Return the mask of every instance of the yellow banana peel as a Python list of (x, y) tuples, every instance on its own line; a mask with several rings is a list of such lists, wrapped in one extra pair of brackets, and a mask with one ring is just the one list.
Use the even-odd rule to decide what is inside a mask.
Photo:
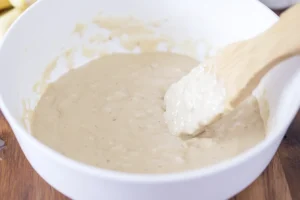
[(23, 9), (25, 9), (35, 2), (37, 0), (9, 0), (12, 5), (16, 8)]
[(2, 10), (8, 8), (12, 6), (9, 0), (0, 0), (0, 10)]
[(16, 8), (14, 8), (6, 12), (0, 16), (0, 40), (1, 40), (6, 32), (14, 21), (20, 16), (23, 11), (23, 10)]

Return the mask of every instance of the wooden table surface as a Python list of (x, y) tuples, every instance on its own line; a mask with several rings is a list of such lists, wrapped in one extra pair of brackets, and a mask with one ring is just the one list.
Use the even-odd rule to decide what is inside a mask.
[[(300, 113), (299, 111), (290, 127), (285, 138), (282, 143), (277, 153), (270, 164), (260, 177), (247, 188), (239, 194), (232, 198), (235, 200), (292, 200), (290, 199), (300, 200), (300, 117)], [(26, 159), (19, 146), (13, 134), (11, 129), (0, 111), (0, 138), (6, 142), (7, 146), (4, 150), (0, 151), (0, 199), (7, 200), (65, 200), (66, 198), (50, 186), (34, 171)]]

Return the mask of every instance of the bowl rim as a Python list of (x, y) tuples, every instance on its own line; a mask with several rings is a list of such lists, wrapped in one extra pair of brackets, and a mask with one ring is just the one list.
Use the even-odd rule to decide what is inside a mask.
[[(49, 157), (54, 161), (76, 171), (93, 176), (121, 182), (127, 182), (145, 184), (150, 184), (165, 183), (186, 181), (205, 177), (222, 172), (230, 168), (233, 168), (253, 157), (258, 155), (262, 151), (268, 147), (281, 137), (282, 138), (288, 127), (288, 125), (280, 127), (277, 131), (273, 133), (258, 144), (244, 152), (232, 158), (210, 166), (198, 169), (183, 171), (183, 172), (160, 174), (147, 174), (129, 173), (99, 168), (74, 160), (59, 153), (42, 143), (29, 133), (25, 128), (21, 126), (13, 116), (5, 104), (0, 90), (0, 109), (14, 131), (21, 135), (23, 141), (28, 143), (35, 148), (40, 150), (44, 154)], [(279, 17), (271, 10), (261, 2), (256, 0), (248, 0), (252, 2), (254, 7), (261, 7), (267, 14), (267, 12), (272, 15), (274, 20), (278, 20)], [(18, 18), (12, 25), (5, 35), (0, 45), (0, 54), (4, 51), (2, 47), (9, 33), (13, 31), (20, 18)], [(46, 0), (40, 0), (34, 4), (23, 13), (22, 16), (29, 12), (33, 9), (37, 9)], [(296, 116), (296, 111), (293, 115), (290, 116)]]

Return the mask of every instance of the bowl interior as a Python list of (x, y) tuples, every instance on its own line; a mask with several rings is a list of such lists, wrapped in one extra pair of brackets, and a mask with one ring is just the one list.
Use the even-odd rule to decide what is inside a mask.
[[(24, 108), (33, 109), (40, 95), (33, 88), (38, 81), (41, 87), (41, 81), (51, 82), (67, 71), (68, 53), (72, 52), (72, 64), (77, 66), (93, 58), (90, 56), (84, 56), (82, 52), (84, 48), (95, 51), (107, 54), (115, 52), (140, 52), (140, 49), (124, 49), (120, 43), (121, 35), (108, 44), (101, 40), (95, 43), (90, 43), (92, 36), (108, 33), (100, 27), (95, 25), (93, 20), (96, 15), (107, 17), (134, 19), (134, 22), (124, 21), (120, 24), (138, 24), (143, 27), (143, 31), (139, 30), (127, 37), (138, 37), (143, 33), (145, 37), (154, 37), (169, 38), (173, 45), (170, 51), (174, 51), (191, 55), (200, 60), (206, 55), (205, 49), (212, 47), (218, 48), (232, 42), (254, 36), (271, 26), (278, 18), (259, 3), (253, 3), (254, 0), (245, 1), (233, 0), (226, 1), (220, 0), (154, 0), (150, 1), (144, 0), (112, 0), (108, 1), (102, 0), (91, 0), (79, 1), (67, 0), (63, 1), (57, 0), (47, 1), (43, 0), (30, 8), (13, 26), (3, 41), (0, 51), (0, 108), (7, 110), (12, 117), (16, 119), (17, 124), (11, 126), (23, 126)], [(269, 133), (276, 131), (290, 123), (300, 104), (300, 95), (297, 85), (300, 85), (300, 69), (297, 65), (300, 60), (298, 56), (283, 63), (264, 78), (259, 88), (255, 91), (255, 95), (264, 97), (269, 103), (270, 108)], [(79, 32), (78, 23), (85, 24), (83, 36)], [(49, 65), (55, 58), (59, 60), (49, 72)], [(166, 51), (163, 44), (159, 44), (155, 50)], [(153, 31), (149, 36), (147, 29)], [(48, 80), (40, 80), (42, 76)], [(45, 71), (49, 74), (45, 76)]]

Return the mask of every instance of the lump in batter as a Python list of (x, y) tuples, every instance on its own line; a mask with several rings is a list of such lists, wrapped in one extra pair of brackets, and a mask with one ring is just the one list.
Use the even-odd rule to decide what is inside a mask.
[(216, 79), (213, 74), (206, 72), (203, 66), (199, 65), (191, 70), (188, 74), (184, 76), (177, 82), (173, 83), (167, 91), (164, 100), (166, 108), (166, 112), (164, 114), (166, 122), (171, 133), (178, 136), (185, 136), (183, 135), (193, 136), (202, 132), (207, 124), (212, 121), (215, 117), (223, 112), (224, 108), (225, 94), (226, 96), (225, 88)]
[(132, 173), (169, 173), (201, 168), (233, 157), (255, 145), (264, 138), (264, 128), (256, 100), (253, 98), (243, 104), (234, 111), (213, 125), (204, 133), (200, 136), (184, 140), (170, 134), (164, 118), (164, 95), (170, 85), (178, 80), (199, 64), (196, 60), (186, 56), (169, 53), (158, 53), (145, 53), (137, 55), (129, 54), (117, 54), (97, 59), (80, 68), (71, 70), (55, 82), (50, 84), (35, 108), (31, 123), (32, 134), (39, 140), (53, 149), (72, 159), (91, 165), (102, 168)]

